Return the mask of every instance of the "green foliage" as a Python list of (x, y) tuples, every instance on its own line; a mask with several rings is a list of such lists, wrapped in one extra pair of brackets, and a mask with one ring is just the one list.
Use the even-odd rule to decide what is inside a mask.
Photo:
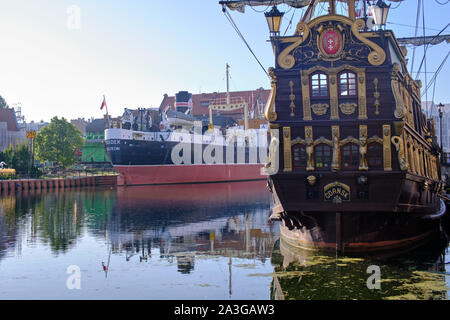
[(13, 145), (6, 149), (2, 152), (0, 152), (0, 162), (3, 161), (7, 164), (7, 168), (15, 169), (17, 174), (22, 175), (29, 174), (34, 177), (38, 177), (41, 176), (41, 172), (34, 166), (31, 166), (31, 152), (28, 147), (26, 143), (25, 144), (13, 146)]
[(4, 109), (8, 108), (8, 105), (5, 100), (1, 95), (0, 98), (0, 109)]
[(75, 154), (76, 150), (84, 144), (82, 133), (64, 118), (58, 119), (58, 116), (51, 119), (50, 124), (39, 131), (36, 137), (36, 156), (38, 160), (52, 162), (62, 167), (67, 167), (77, 162)]
[(16, 171), (12, 169), (0, 169), (0, 180), (6, 180), (15, 179), (16, 177)]

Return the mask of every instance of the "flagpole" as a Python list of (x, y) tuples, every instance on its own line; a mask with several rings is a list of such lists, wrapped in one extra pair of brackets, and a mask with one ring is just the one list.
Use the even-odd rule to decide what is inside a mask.
[(109, 124), (109, 114), (107, 105), (105, 95), (103, 95), (106, 109), (107, 122), (107, 126), (108, 128), (110, 127)]

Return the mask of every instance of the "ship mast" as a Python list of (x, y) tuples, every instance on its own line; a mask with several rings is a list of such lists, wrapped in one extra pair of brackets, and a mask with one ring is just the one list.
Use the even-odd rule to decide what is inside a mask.
[(226, 63), (226, 76), (227, 90), (225, 99), (215, 99), (210, 103), (209, 108), (209, 128), (212, 129), (214, 125), (213, 124), (213, 110), (228, 111), (232, 111), (243, 108), (244, 110), (244, 129), (247, 130), (248, 128), (248, 103), (244, 101), (243, 97), (237, 97), (231, 98), (229, 87), (229, 69), (230, 67), (228, 63)]
[(229, 85), (229, 69), (230, 67), (227, 62), (226, 65), (226, 75), (227, 91), (227, 104), (230, 104), (230, 100)]

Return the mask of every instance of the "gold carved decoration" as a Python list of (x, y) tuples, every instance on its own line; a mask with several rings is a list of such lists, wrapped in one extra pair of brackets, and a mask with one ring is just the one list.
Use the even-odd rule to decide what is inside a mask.
[(425, 167), (423, 158), (423, 154), (424, 150), (422, 146), (419, 145), (418, 151), (419, 153), (419, 159), (421, 174), (423, 176), (425, 176)]
[(404, 108), (404, 103), (403, 98), (401, 94), (399, 80), (397, 74), (399, 70), (399, 65), (395, 63), (394, 62), (394, 66), (391, 78), (391, 88), (394, 96), (396, 107), (395, 111), (394, 112), (394, 116), (399, 119), (403, 119), (405, 115)]
[(332, 157), (331, 170), (336, 171), (340, 169), (340, 144), (339, 139), (340, 137), (339, 126), (332, 126), (332, 144), (333, 148)]
[(305, 136), (306, 148), (307, 162), (307, 166), (306, 170), (309, 171), (314, 171), (314, 165), (315, 167), (313, 153), (314, 155), (314, 148), (313, 133), (312, 126), (305, 126)]
[(329, 107), (329, 105), (327, 104), (313, 104), (311, 107), (314, 114), (318, 115), (322, 115), (326, 114)]
[(406, 159), (405, 155), (404, 144), (403, 146), (403, 141), (400, 137), (396, 136), (391, 137), (391, 141), (394, 145), (397, 151), (398, 156), (398, 160), (399, 164), (401, 170), (404, 171), (408, 170), (409, 166)]
[(351, 136), (348, 137), (344, 139), (340, 140), (340, 145), (341, 147), (345, 145), (346, 144), (351, 143), (355, 143), (353, 144), (359, 145), (359, 140)]
[(350, 115), (354, 113), (356, 111), (357, 105), (356, 103), (341, 103), (339, 106), (340, 109), (342, 113), (346, 115)]
[(309, 73), (305, 72), (302, 72), (301, 77), (302, 92), (303, 102), (303, 120), (308, 121), (308, 120), (312, 120), (310, 103), (310, 98), (309, 77)]
[(277, 173), (278, 173), (279, 165), (279, 129), (272, 129), (272, 127), (270, 131), (271, 135), (271, 141), (269, 147), (269, 154), (266, 160), (266, 164), (265, 165), (261, 170), (261, 175), (273, 175)]
[(424, 163), (425, 175), (426, 177), (430, 177), (429, 167), (428, 158), (428, 150), (424, 149), (423, 155), (424, 157)]
[(365, 35), (360, 33), (359, 30), (362, 30), (364, 28), (365, 24), (364, 20), (358, 19), (353, 22), (351, 29), (356, 38), (374, 50), (368, 55), (368, 60), (371, 65), (378, 66), (384, 63), (386, 58), (386, 54), (384, 50), (376, 44), (368, 39), (367, 39)]
[(285, 42), (294, 42), (294, 43), (285, 48), (278, 56), (278, 64), (284, 69), (291, 69), (295, 64), (295, 59), (291, 52), (296, 48), (302, 44), (308, 37), (310, 33), (310, 29), (308, 25), (303, 22), (299, 22), (296, 28), (296, 32), (299, 36), (285, 38), (280, 41)]
[(418, 145), (416, 140), (414, 140), (413, 143), (413, 152), (414, 162), (416, 170), (416, 174), (421, 175), (421, 171), (419, 159), (419, 152)]
[(291, 102), (290, 105), (291, 111), (290, 116), (293, 117), (295, 116), (294, 112), (295, 106), (295, 98), (294, 91), (293, 89), (294, 85), (293, 81), (290, 81), (289, 84), (290, 88), (290, 92), (291, 92), (289, 96)]
[(337, 74), (334, 72), (330, 72), (329, 77), (329, 84), (330, 102), (330, 106), (331, 110), (330, 119), (339, 119), (338, 108), (338, 97), (337, 78)]
[(413, 145), (411, 136), (408, 135), (406, 139), (407, 143), (407, 150), (410, 172), (415, 173), (417, 172), (416, 169), (415, 165), (413, 149)]
[(304, 140), (299, 137), (298, 137), (295, 139), (291, 140), (291, 146), (293, 146), (297, 144), (307, 145), (306, 144), (306, 140)]
[(367, 119), (366, 95), (366, 79), (365, 72), (363, 71), (359, 71), (357, 76), (358, 80), (358, 98), (359, 110), (358, 119)]
[(313, 186), (317, 180), (317, 178), (313, 175), (311, 175), (306, 178), (308, 182), (311, 186)]
[(379, 110), (380, 104), (379, 100), (380, 96), (380, 94), (378, 90), (378, 78), (374, 78), (373, 82), (375, 87), (374, 97), (375, 99), (374, 105), (375, 107), (375, 114), (378, 115), (380, 114)]
[(383, 125), (383, 162), (384, 170), (386, 171), (390, 171), (392, 170), (391, 159), (391, 126), (389, 125)]
[[(298, 47), (307, 40), (311, 32), (311, 28), (322, 23), (332, 21), (337, 21), (347, 25), (350, 25), (352, 32), (357, 39), (372, 49), (372, 50), (368, 56), (368, 60), (371, 65), (378, 66), (384, 63), (386, 56), (385, 51), (378, 45), (367, 38), (365, 34), (361, 34), (360, 30), (364, 29), (365, 23), (363, 19), (354, 20), (340, 15), (332, 14), (319, 17), (311, 21), (307, 24), (303, 22), (299, 22), (296, 27), (296, 30), (294, 36), (281, 39), (282, 43), (293, 43), (286, 47), (278, 56), (277, 60), (280, 67), (284, 69), (291, 69), (295, 64), (295, 58), (291, 53)], [(342, 46), (343, 48), (343, 41)]]
[(362, 171), (368, 170), (367, 155), (367, 146), (368, 142), (367, 140), (368, 134), (368, 130), (367, 125), (360, 125), (359, 128), (359, 152), (360, 156), (359, 163), (359, 167), (358, 169)]
[(284, 156), (284, 171), (287, 172), (292, 171), (292, 165), (291, 144), (291, 128), (289, 127), (283, 127), (283, 136)]
[(277, 115), (275, 111), (275, 102), (277, 87), (277, 77), (274, 72), (274, 67), (273, 69), (272, 67), (268, 69), (268, 72), (271, 78), (271, 92), (267, 103), (264, 111), (264, 115), (266, 119), (270, 122), (276, 121), (277, 117)]
[(336, 181), (336, 182), (331, 183), (324, 186), (324, 200), (327, 201), (331, 201), (336, 204), (340, 204), (344, 201), (350, 201), (350, 194), (351, 194), (350, 190), (351, 190), (349, 186), (345, 184)]
[(366, 100), (365, 68), (359, 68), (349, 65), (344, 65), (334, 68), (326, 68), (320, 65), (301, 71), (302, 94), (303, 98), (303, 121), (312, 120), (311, 113), (311, 103), (309, 83), (309, 76), (316, 71), (321, 71), (329, 75), (330, 105), (331, 110), (330, 115), (330, 119), (339, 119), (339, 115), (337, 79), (337, 74), (344, 70), (350, 70), (356, 73), (360, 82), (358, 86), (359, 115), (359, 119), (367, 119)]

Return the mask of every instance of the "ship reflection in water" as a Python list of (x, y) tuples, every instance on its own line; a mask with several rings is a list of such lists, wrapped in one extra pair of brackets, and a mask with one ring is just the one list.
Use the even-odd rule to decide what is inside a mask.
[[(14, 196), (2, 195), (0, 201), (0, 299), (390, 299), (448, 299), (449, 280), (445, 246), (432, 245), (433, 250), (426, 248), (405, 257), (367, 259), (329, 256), (300, 251), (286, 245), (280, 237), (278, 223), (268, 223), (268, 217), (272, 205), (264, 181), (213, 184), (183, 185), (45, 191), (33, 193), (19, 193)], [(367, 288), (368, 267), (374, 265), (380, 268), (380, 289)], [(69, 266), (77, 266), (80, 270), (80, 289), (68, 289), (67, 284), (71, 274), (66, 272)]]

